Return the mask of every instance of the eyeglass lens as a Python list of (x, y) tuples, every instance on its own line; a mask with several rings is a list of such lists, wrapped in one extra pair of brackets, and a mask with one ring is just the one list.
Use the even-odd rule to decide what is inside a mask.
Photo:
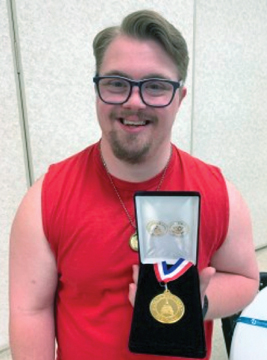
[[(171, 100), (174, 92), (174, 88), (172, 84), (166, 81), (157, 79), (153, 79), (142, 82), (140, 88), (142, 100), (148, 105), (155, 106), (164, 106), (168, 104)], [(98, 87), (100, 94), (101, 98), (106, 102), (115, 104), (119, 104), (123, 103), (128, 100), (131, 93), (131, 89), (132, 87), (130, 81), (113, 77), (115, 78), (105, 78), (99, 79)]]

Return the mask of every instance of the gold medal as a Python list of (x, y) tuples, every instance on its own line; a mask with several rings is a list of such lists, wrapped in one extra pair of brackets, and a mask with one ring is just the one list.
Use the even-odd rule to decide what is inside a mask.
[(166, 234), (167, 232), (167, 226), (164, 222), (160, 221), (150, 221), (146, 226), (146, 228), (149, 234), (153, 236), (162, 236)]
[(182, 318), (185, 312), (185, 307), (181, 299), (173, 294), (167, 289), (166, 289), (163, 294), (158, 295), (151, 300), (150, 305), (150, 312), (154, 319), (162, 323), (167, 324), (171, 324), (176, 322)]
[(189, 226), (183, 221), (174, 221), (169, 224), (169, 232), (172, 236), (181, 237), (187, 235), (189, 231)]
[(132, 250), (137, 251), (138, 251), (138, 239), (136, 231), (135, 233), (131, 235), (129, 242), (129, 244)]

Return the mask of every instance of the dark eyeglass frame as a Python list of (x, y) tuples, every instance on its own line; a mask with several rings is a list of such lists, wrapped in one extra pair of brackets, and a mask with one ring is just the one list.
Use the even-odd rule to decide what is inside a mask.
[[(157, 108), (161, 108), (166, 107), (171, 104), (176, 93), (177, 89), (182, 88), (184, 84), (183, 80), (178, 81), (178, 82), (166, 79), (158, 78), (150, 78), (137, 81), (135, 80), (129, 79), (125, 77), (115, 75), (113, 76), (101, 76), (97, 75), (93, 77), (93, 82), (95, 83), (99, 97), (104, 103), (112, 105), (121, 105), (127, 102), (131, 96), (133, 87), (136, 86), (139, 88), (139, 93), (143, 103), (148, 106)], [(142, 86), (146, 83), (151, 81), (163, 81), (168, 83), (172, 85), (173, 89), (173, 92), (170, 100), (167, 104), (163, 105), (152, 105), (146, 102), (143, 97), (142, 90)], [(123, 80), (129, 83), (130, 87), (129, 95), (128, 96), (124, 101), (120, 102), (111, 102), (107, 101), (102, 98), (100, 89), (99, 88), (99, 82), (103, 79), (116, 79)]]

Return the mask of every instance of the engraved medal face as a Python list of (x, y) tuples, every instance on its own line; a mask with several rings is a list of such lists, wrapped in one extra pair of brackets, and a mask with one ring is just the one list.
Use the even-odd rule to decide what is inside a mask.
[(167, 232), (167, 226), (164, 222), (160, 221), (150, 221), (146, 226), (146, 228), (149, 234), (153, 236), (162, 236), (166, 234)]
[(176, 322), (180, 320), (183, 316), (185, 312), (185, 308), (182, 300), (178, 297), (172, 294), (169, 290), (165, 290), (163, 294), (158, 295), (154, 297), (150, 303), (150, 312), (154, 319), (162, 323), (167, 324), (171, 324)]
[(169, 232), (172, 236), (181, 237), (189, 233), (189, 228), (188, 224), (183, 221), (174, 221), (169, 224)]
[(129, 244), (132, 250), (137, 251), (138, 251), (138, 239), (136, 231), (133, 235), (132, 234), (129, 240)]

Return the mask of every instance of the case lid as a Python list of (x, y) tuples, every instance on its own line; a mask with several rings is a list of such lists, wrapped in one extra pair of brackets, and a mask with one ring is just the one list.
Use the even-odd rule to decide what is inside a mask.
[(175, 264), (180, 257), (196, 264), (197, 262), (199, 225), (200, 213), (200, 195), (198, 192), (158, 191), (143, 191), (141, 192), (136, 192), (134, 196), (140, 259), (141, 263), (146, 264), (152, 264), (164, 261), (168, 264)]

